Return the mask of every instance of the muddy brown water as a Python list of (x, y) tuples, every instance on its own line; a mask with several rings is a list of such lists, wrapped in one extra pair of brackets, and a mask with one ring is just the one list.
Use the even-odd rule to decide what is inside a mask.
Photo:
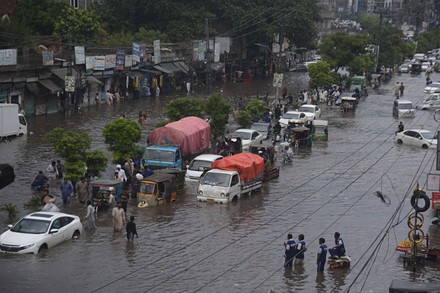
[[(379, 91), (370, 90), (370, 95), (361, 101), (355, 113), (342, 113), (333, 107), (322, 105), (322, 118), (329, 120), (329, 142), (315, 143), (311, 150), (298, 150), (292, 163), (284, 164), (278, 159), (281, 170), (279, 178), (265, 183), (261, 191), (234, 204), (224, 205), (200, 203), (196, 201), (194, 184), (189, 184), (175, 204), (139, 209), (133, 199), (128, 205), (128, 216), (135, 215), (140, 238), (128, 244), (124, 235), (112, 232), (110, 211), (99, 212), (96, 231), (87, 231), (78, 239), (61, 244), (40, 255), (12, 255), (0, 254), (0, 283), (3, 292), (269, 292), (387, 292), (392, 279), (431, 282), (439, 281), (440, 261), (431, 261), (413, 271), (412, 267), (404, 266), (400, 252), (395, 251), (397, 244), (407, 237), (406, 217), (410, 209), (409, 199), (403, 200), (418, 181), (421, 186), (426, 180), (426, 174), (435, 169), (435, 151), (396, 145), (392, 140), (399, 120), (392, 117), (392, 87), (397, 80), (406, 84), (405, 97), (417, 103), (423, 96), (424, 76), (401, 75), (396, 77)], [(40, 169), (45, 170), (50, 161), (57, 158), (43, 135), (55, 127), (88, 131), (93, 138), (93, 148), (103, 149), (107, 154), (101, 133), (105, 124), (113, 118), (123, 115), (130, 119), (137, 119), (138, 110), (147, 110), (149, 122), (144, 126), (143, 139), (156, 122), (163, 118), (162, 110), (165, 103), (176, 96), (130, 100), (118, 105), (83, 108), (80, 115), (68, 118), (57, 114), (29, 119), (31, 135), (0, 144), (0, 162), (9, 163), (15, 167), (17, 177), (14, 183), (0, 191), (0, 204), (13, 203), (19, 207), (21, 216), (29, 212), (22, 205), (30, 195), (30, 183)], [(332, 236), (335, 231), (341, 232), (352, 260), (350, 269), (331, 270), (326, 266), (324, 274), (318, 275), (316, 271), (316, 255), (319, 237), (324, 237), (330, 247), (333, 242)], [(293, 233), (295, 239), (303, 232), (307, 246), (304, 266), (288, 270), (283, 267), (283, 246), (287, 233)], [(269, 93), (276, 94), (270, 80), (257, 80), (250, 84), (231, 84), (223, 87), (225, 95), (234, 99), (239, 96)], [(423, 128), (436, 131), (439, 125), (432, 118), (432, 112), (417, 111), (415, 119), (403, 120), (406, 128)], [(284, 81), (294, 93), (307, 87), (308, 77), (301, 73), (288, 73)], [(86, 210), (76, 202), (62, 210), (83, 216)], [(373, 193), (379, 189), (391, 199), (391, 205), (384, 205)], [(423, 229), (438, 238), (438, 227), (429, 227), (430, 220), (427, 213)], [(7, 228), (8, 220), (5, 213), (0, 213), (1, 233)], [(110, 164), (104, 177), (111, 177), (114, 166)], [(198, 89), (200, 97), (207, 97), (203, 89)], [(396, 212), (402, 199), (404, 203), (400, 212)]]

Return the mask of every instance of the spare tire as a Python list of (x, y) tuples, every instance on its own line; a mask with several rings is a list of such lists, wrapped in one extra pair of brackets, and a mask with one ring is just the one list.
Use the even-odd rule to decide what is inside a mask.
[[(412, 197), (411, 198), (411, 205), (418, 213), (424, 212), (428, 210), (430, 206), (430, 200), (429, 198), (423, 190), (416, 189), (418, 190), (415, 190)], [(423, 207), (420, 207), (419, 204), (421, 201), (422, 199), (424, 203)]]

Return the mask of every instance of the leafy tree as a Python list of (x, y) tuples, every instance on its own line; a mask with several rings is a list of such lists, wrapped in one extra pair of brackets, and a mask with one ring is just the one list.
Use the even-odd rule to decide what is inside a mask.
[(364, 75), (366, 71), (367, 72), (373, 72), (375, 68), (375, 61), (373, 60), (373, 56), (368, 54), (360, 54), (353, 59), (348, 66), (348, 70), (351, 74), (356, 75)]
[(428, 31), (420, 34), (416, 37), (417, 43), (417, 52), (425, 53), (426, 52), (435, 48), (440, 48), (440, 29), (435, 29), (437, 30)]
[(123, 118), (117, 118), (106, 124), (103, 130), (103, 135), (108, 148), (112, 153), (112, 158), (114, 163), (119, 163), (125, 159), (135, 157), (138, 153), (138, 148), (135, 144), (140, 140), (142, 131), (140, 125), (135, 121)]
[(246, 111), (250, 113), (252, 117), (257, 116), (259, 119), (262, 118), (264, 113), (267, 109), (265, 102), (259, 99), (255, 98), (254, 98), (247, 102), (246, 107), (245, 106)]
[(238, 112), (236, 118), (237, 122), (241, 127), (246, 128), (250, 127), (252, 123), (252, 117), (251, 113), (245, 110)]
[(99, 19), (93, 10), (75, 9), (69, 6), (62, 9), (60, 14), (54, 25), (54, 33), (59, 36), (65, 41), (70, 41), (74, 43), (84, 44), (90, 43), (94, 39), (95, 33), (99, 26)]
[(330, 66), (327, 62), (323, 61), (320, 62), (309, 64), (308, 70), (309, 78), (310, 76), (312, 82), (311, 87), (313, 88), (320, 87), (331, 86), (333, 82), (333, 78), (330, 74)]
[(210, 123), (211, 127), (211, 133), (213, 138), (216, 138), (224, 134), (225, 130), (225, 126), (228, 122), (231, 105), (226, 101), (222, 95), (217, 93), (210, 96), (210, 97), (206, 106), (206, 111), (208, 115), (209, 115), (211, 119)]
[[(92, 138), (87, 133), (80, 131), (66, 131), (61, 128), (55, 128), (46, 135), (46, 139), (53, 145), (56, 154), (63, 158), (66, 162), (65, 167), (66, 177), (76, 181), (85, 174), (89, 162), (92, 170), (96, 170), (98, 172), (104, 170), (106, 165), (106, 158), (104, 154), (98, 150), (90, 152), (88, 151), (91, 146)], [(100, 160), (93, 161), (93, 158), (100, 158)]]
[(99, 177), (101, 173), (101, 172), (105, 171), (105, 167), (108, 160), (106, 155), (105, 157), (105, 154), (98, 150), (94, 150), (86, 153), (85, 161), (86, 163), (88, 173), (92, 173)]
[(203, 119), (205, 112), (205, 106), (204, 102), (200, 100), (193, 97), (188, 97), (186, 98), (182, 98), (174, 99), (169, 103), (165, 107), (163, 113), (168, 117), (170, 121), (176, 121), (188, 116), (195, 116)]

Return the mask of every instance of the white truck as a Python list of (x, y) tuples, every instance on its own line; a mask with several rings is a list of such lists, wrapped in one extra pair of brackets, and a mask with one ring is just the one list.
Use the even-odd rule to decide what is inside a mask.
[(0, 140), (6, 137), (24, 135), (22, 134), (27, 134), (27, 122), (23, 114), (20, 114), (18, 104), (0, 104)]
[(200, 181), (197, 190), (197, 200), (203, 202), (226, 203), (240, 199), (244, 195), (253, 191), (261, 188), (264, 170), (264, 159), (258, 155), (249, 153), (241, 153), (231, 156), (225, 157), (212, 163), (212, 169), (207, 172)]

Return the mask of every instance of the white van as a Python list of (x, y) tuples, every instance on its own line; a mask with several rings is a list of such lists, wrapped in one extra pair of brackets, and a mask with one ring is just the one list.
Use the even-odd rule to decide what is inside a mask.
[(393, 104), (393, 116), (396, 118), (414, 118), (415, 116), (415, 110), (412, 102), (408, 100), (402, 99), (396, 99)]
[(213, 162), (222, 158), (224, 157), (220, 155), (210, 154), (202, 154), (193, 159), (190, 164), (187, 168), (185, 176), (185, 181), (198, 181), (203, 173), (208, 170), (210, 170), (212, 162)]

